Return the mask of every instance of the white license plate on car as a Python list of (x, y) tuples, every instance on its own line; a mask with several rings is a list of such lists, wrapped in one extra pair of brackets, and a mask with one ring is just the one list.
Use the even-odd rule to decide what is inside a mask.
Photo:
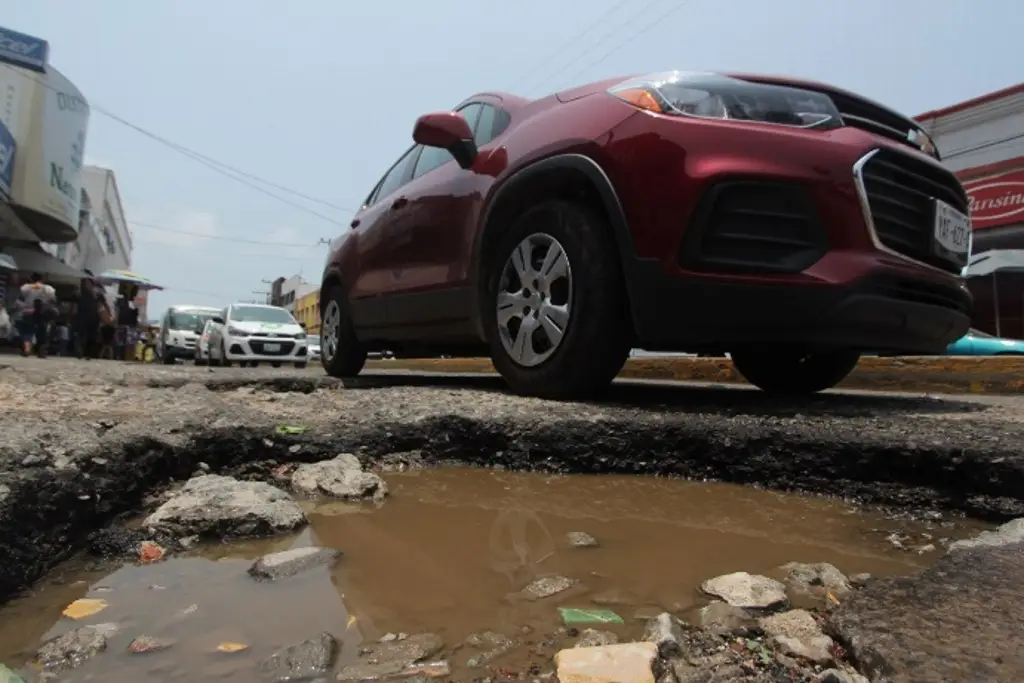
[(269, 353), (278, 352), (281, 350), (281, 345), (277, 343), (268, 343), (264, 345), (264, 351)]
[(934, 235), (936, 244), (942, 251), (965, 257), (970, 250), (971, 234), (971, 227), (969, 217), (943, 201), (935, 200), (935, 212)]

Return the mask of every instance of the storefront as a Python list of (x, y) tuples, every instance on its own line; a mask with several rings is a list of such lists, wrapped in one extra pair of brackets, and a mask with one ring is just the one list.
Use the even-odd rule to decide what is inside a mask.
[[(975, 254), (996, 250), (1024, 250), (1024, 83), (921, 115), (916, 118), (931, 136), (942, 155), (944, 163), (960, 177), (970, 197), (974, 237), (973, 250)], [(975, 298), (974, 325), (983, 331), (1013, 338), (1024, 338), (1024, 270), (1008, 268), (998, 272), (969, 278), (968, 283)]]

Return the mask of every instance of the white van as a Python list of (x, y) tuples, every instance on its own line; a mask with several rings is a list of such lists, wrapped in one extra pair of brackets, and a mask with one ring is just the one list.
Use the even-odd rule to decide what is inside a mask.
[(206, 322), (218, 314), (221, 309), (209, 307), (186, 305), (175, 305), (168, 308), (162, 319), (159, 333), (156, 343), (156, 354), (164, 364), (174, 364), (178, 358), (189, 359), (194, 358), (199, 337)]

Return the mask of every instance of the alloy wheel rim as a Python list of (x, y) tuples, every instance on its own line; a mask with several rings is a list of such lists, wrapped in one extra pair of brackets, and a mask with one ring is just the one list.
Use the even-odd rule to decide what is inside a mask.
[(573, 287), (571, 266), (564, 248), (558, 240), (546, 233), (534, 233), (522, 240), (506, 260), (500, 277), (496, 303), (498, 332), (504, 350), (515, 363), (523, 367), (535, 367), (545, 362), (557, 351), (568, 329), (571, 313)]
[(338, 340), (340, 333), (339, 327), (340, 323), (340, 309), (338, 305), (335, 301), (329, 301), (325, 310), (322, 323), (321, 356), (324, 360), (329, 361), (335, 356), (337, 350)]

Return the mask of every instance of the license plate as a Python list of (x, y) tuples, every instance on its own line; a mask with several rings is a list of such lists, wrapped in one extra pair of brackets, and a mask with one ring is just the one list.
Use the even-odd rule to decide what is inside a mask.
[(264, 351), (269, 353), (278, 352), (281, 350), (281, 345), (276, 343), (268, 343), (264, 345)]
[(947, 253), (959, 256), (967, 256), (970, 248), (971, 228), (969, 217), (941, 200), (935, 200), (935, 212), (934, 235), (936, 245), (940, 253)]

